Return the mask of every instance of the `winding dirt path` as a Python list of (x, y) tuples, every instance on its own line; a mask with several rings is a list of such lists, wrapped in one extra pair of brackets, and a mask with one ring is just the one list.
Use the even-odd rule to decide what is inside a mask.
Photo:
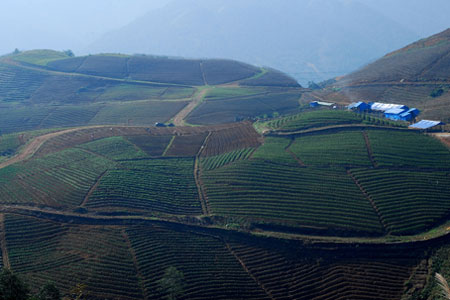
[(184, 120), (194, 109), (198, 105), (202, 102), (205, 96), (210, 89), (208, 87), (197, 92), (192, 99), (192, 101), (185, 107), (179, 112), (177, 114), (173, 119), (173, 124), (177, 126), (182, 126), (186, 125)]
[(4, 168), (15, 163), (25, 160), (33, 156), (45, 142), (52, 138), (56, 137), (63, 134), (84, 129), (103, 127), (105, 126), (89, 126), (87, 127), (74, 128), (55, 132), (54, 132), (38, 136), (33, 139), (27, 144), (25, 146), (21, 151), (21, 152), (14, 156), (8, 160), (0, 163), (0, 169)]

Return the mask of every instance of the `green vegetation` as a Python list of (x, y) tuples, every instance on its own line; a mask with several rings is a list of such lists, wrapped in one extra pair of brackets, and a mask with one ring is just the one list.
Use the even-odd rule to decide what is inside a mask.
[(100, 183), (87, 202), (86, 206), (91, 209), (107, 211), (122, 210), (130, 211), (135, 210), (150, 213), (158, 212), (172, 214), (201, 214), (201, 209), (198, 194), (194, 179), (193, 173), (194, 159), (152, 159), (150, 160), (129, 161), (120, 163), (116, 168), (110, 170), (101, 178)]
[(111, 166), (111, 162), (104, 158), (95, 155), (89, 154), (81, 150), (69, 149), (38, 159), (32, 160), (9, 166), (0, 170), (0, 187), (1, 203), (6, 204), (39, 204), (57, 207), (75, 207), (81, 204), (90, 187), (94, 184), (97, 178)]
[(161, 282), (169, 268), (174, 268), (184, 274), (184, 281), (185, 285), (181, 299), (217, 299), (221, 300), (230, 299), (268, 299), (264, 292), (246, 272), (220, 239), (203, 234), (198, 234), (185, 231), (170, 230), (154, 226), (143, 226), (128, 229), (127, 233), (136, 254), (137, 264), (143, 278), (142, 282), (148, 294), (148, 299), (163, 299), (169, 296), (161, 287)]
[(172, 139), (172, 136), (161, 136), (139, 135), (130, 136), (126, 137), (126, 139), (137, 146), (138, 148), (143, 150), (148, 155), (154, 157), (162, 156), (167, 147)]
[(439, 141), (433, 137), (414, 132), (379, 131), (369, 130), (368, 134), (375, 159), (379, 166), (408, 166), (418, 168), (450, 168), (450, 151)]
[(237, 162), (227, 167), (205, 172), (202, 178), (205, 183), (206, 191), (213, 212), (220, 215), (236, 216), (262, 219), (272, 223), (281, 223), (288, 222), (295, 226), (312, 226), (359, 231), (372, 234), (381, 233), (381, 226), (375, 213), (369, 202), (359, 190), (345, 171), (329, 170), (318, 170), (250, 160)]
[(292, 139), (283, 138), (267, 137), (264, 142), (264, 144), (257, 149), (252, 156), (254, 159), (265, 160), (269, 160), (278, 163), (297, 165), (297, 163), (293, 157), (286, 150), (292, 142)]
[(220, 155), (210, 157), (202, 158), (201, 161), (201, 165), (202, 169), (207, 170), (211, 170), (222, 167), (229, 164), (239, 160), (246, 160), (253, 152), (255, 148), (247, 148), (243, 149), (237, 150)]
[(445, 218), (450, 210), (450, 204), (447, 197), (450, 193), (450, 178), (446, 172), (406, 171), (383, 169), (373, 169), (371, 170), (352, 170), (352, 172), (362, 186), (369, 194), (373, 199), (382, 217), (385, 221), (389, 230), (393, 234), (400, 235), (413, 234), (428, 229)]
[(331, 134), (322, 134), (303, 136), (296, 138), (295, 141), (289, 149), (308, 166), (326, 166), (335, 165), (342, 166), (346, 165), (355, 166), (370, 166), (372, 165), (369, 158), (367, 149), (363, 135), (360, 131), (348, 131)]
[(205, 98), (210, 101), (213, 100), (226, 98), (239, 97), (261, 94), (268, 91), (266, 89), (258, 87), (254, 88), (242, 87), (236, 87), (232, 86), (234, 87), (214, 87), (213, 89), (209, 90)]
[[(13, 56), (13, 58), (15, 61), (27, 63), (42, 66), (46, 66), (49, 62), (57, 60), (64, 59), (70, 57), (69, 52), (61, 52), (50, 50), (32, 50), (28, 51), (22, 52)], [(73, 57), (73, 52), (72, 55)]]
[(81, 145), (80, 147), (106, 157), (113, 160), (117, 160), (136, 159), (148, 157), (145, 153), (134, 145), (122, 137), (111, 137), (107, 138), (98, 140), (88, 143)]
[(258, 95), (237, 97), (215, 99), (212, 101), (204, 101), (187, 117), (187, 122), (191, 124), (197, 124), (201, 125), (230, 123), (258, 117), (269, 116), (276, 114), (283, 114), (297, 112), (299, 107), (299, 100), (301, 95), (299, 91), (287, 91), (281, 92), (274, 91), (270, 93)]
[(142, 291), (139, 285), (133, 261), (126, 241), (120, 229), (104, 227), (91, 227), (75, 225), (63, 225), (53, 222), (40, 220), (35, 218), (12, 215), (7, 214), (5, 219), (6, 239), (8, 247), (11, 268), (30, 283), (32, 289), (37, 289), (50, 281), (54, 282), (61, 291), (67, 292), (79, 284), (86, 284), (86, 289), (85, 293), (97, 299), (109, 298), (113, 296), (122, 299), (143, 299)]
[(395, 126), (404, 126), (403, 122), (396, 122), (364, 114), (361, 114), (349, 111), (321, 109), (322, 110), (315, 110), (304, 112), (289, 116), (265, 122), (261, 125), (274, 130), (291, 131), (303, 130), (334, 125), (355, 124), (369, 124)]

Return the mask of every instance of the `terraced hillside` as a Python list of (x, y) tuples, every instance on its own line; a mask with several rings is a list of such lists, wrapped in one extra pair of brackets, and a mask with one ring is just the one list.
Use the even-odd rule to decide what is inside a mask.
[(430, 280), (433, 270), (447, 269), (446, 259), (437, 267), (434, 259), (445, 256), (447, 246), (450, 187), (450, 151), (444, 139), (407, 129), (406, 124), (388, 121), (379, 117), (340, 110), (310, 109), (307, 104), (311, 96), (275, 71), (226, 60), (187, 60), (140, 56), (104, 55), (73, 57), (50, 51), (35, 51), (1, 58), (0, 65), (4, 70), (5, 92), (0, 88), (0, 241), (2, 263), (27, 279), (35, 290), (47, 281), (54, 281), (66, 296), (74, 286), (83, 287), (87, 299), (164, 299), (171, 295), (162, 283), (165, 277), (175, 273), (181, 279), (179, 299), (404, 299), (418, 297), (424, 287), (433, 292)]
[(450, 85), (450, 28), (442, 32), (425, 39), (416, 42), (403, 48), (388, 54), (363, 68), (334, 81), (323, 90), (315, 94), (322, 98), (343, 103), (353, 101), (374, 101), (392, 103), (401, 103), (412, 107), (416, 107), (423, 111), (422, 118), (429, 119), (438, 119), (448, 123), (450, 119), (448, 108), (450, 101), (449, 89)]
[[(212, 98), (201, 96), (214, 89), (231, 91), (235, 98), (222, 107), (218, 120), (215, 124), (238, 121), (263, 115), (296, 110), (299, 106), (298, 100), (302, 91), (299, 85), (289, 77), (277, 71), (258, 68), (244, 63), (228, 60), (191, 60), (149, 56), (101, 55), (93, 55), (82, 57), (70, 57), (67, 53), (48, 50), (33, 50), (0, 58), (0, 129), (2, 134), (46, 128), (68, 127), (92, 125), (153, 125), (157, 123), (171, 123), (184, 110), (181, 124), (187, 119), (193, 123), (205, 123), (205, 121), (187, 116), (199, 105), (209, 107), (209, 103)], [(235, 105), (245, 105), (252, 102), (244, 114), (240, 114)], [(239, 84), (246, 80), (253, 80), (252, 87), (243, 87), (239, 90)], [(256, 89), (263, 98), (248, 102), (247, 97), (254, 96)], [(297, 100), (292, 97), (293, 92), (279, 89), (286, 86), (295, 91)], [(270, 75), (273, 81), (259, 80)], [(263, 102), (263, 110), (257, 108)]]
[(213, 297), (220, 299), (338, 299), (344, 297), (348, 299), (400, 299), (407, 281), (412, 285), (424, 284), (425, 278), (419, 275), (422, 259), (426, 257), (427, 245), (405, 252), (409, 245), (389, 246), (365, 246), (357, 247), (338, 245), (332, 249), (320, 245), (310, 246), (295, 242), (268, 240), (263, 241), (240, 234), (235, 234), (220, 238), (220, 231), (153, 224), (149, 222), (140, 225), (113, 219), (98, 221), (66, 216), (52, 220), (7, 213), (3, 217), (6, 247), (8, 251), (8, 262), (17, 273), (33, 283), (33, 290), (48, 281), (54, 281), (64, 294), (77, 285), (85, 285), (84, 294), (93, 299), (163, 299), (168, 295), (161, 282), (167, 269), (171, 268), (182, 274), (182, 299), (203, 299)]

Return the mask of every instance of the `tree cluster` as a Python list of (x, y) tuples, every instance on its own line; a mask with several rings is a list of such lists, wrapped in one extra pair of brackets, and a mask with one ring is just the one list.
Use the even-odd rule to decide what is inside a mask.
[(36, 294), (32, 294), (27, 284), (19, 277), (8, 269), (7, 268), (3, 268), (0, 274), (0, 300), (61, 300), (61, 296), (59, 291), (53, 283), (48, 283), (41, 287), (40, 291)]

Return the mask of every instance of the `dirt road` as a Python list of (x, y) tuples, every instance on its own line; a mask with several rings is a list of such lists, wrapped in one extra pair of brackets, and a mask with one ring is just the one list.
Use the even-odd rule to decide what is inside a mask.
[(38, 136), (33, 139), (27, 144), (25, 146), (19, 153), (8, 160), (0, 163), (0, 169), (4, 168), (15, 163), (25, 160), (33, 156), (45, 142), (52, 138), (56, 137), (63, 134), (83, 129), (92, 128), (103, 127), (101, 126), (89, 126), (87, 127), (75, 128), (54, 132)]
[(192, 99), (192, 101), (177, 114), (173, 119), (173, 124), (177, 126), (181, 126), (185, 125), (185, 121), (184, 120), (195, 107), (202, 102), (205, 96), (210, 89), (206, 88), (197, 92)]

